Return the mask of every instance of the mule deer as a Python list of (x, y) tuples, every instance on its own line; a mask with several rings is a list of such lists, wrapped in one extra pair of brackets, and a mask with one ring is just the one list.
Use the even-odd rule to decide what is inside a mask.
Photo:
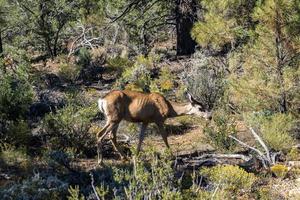
[(206, 110), (202, 104), (194, 99), (189, 93), (188, 95), (189, 99), (189, 103), (179, 103), (168, 101), (161, 95), (157, 93), (144, 93), (124, 90), (126, 91), (110, 91), (105, 97), (98, 99), (98, 105), (101, 112), (105, 115), (107, 120), (106, 124), (103, 128), (97, 135), (98, 163), (102, 163), (102, 154), (100, 151), (103, 138), (109, 133), (111, 136), (111, 140), (114, 148), (120, 155), (122, 159), (126, 157), (118, 145), (116, 139), (116, 135), (119, 124), (123, 119), (130, 122), (141, 123), (138, 145), (137, 146), (137, 154), (139, 153), (145, 135), (145, 131), (149, 123), (154, 123), (158, 126), (160, 133), (167, 148), (170, 148), (167, 139), (167, 134), (164, 128), (164, 123), (166, 119), (183, 115), (195, 115), (203, 117), (207, 119), (211, 119), (211, 112)]

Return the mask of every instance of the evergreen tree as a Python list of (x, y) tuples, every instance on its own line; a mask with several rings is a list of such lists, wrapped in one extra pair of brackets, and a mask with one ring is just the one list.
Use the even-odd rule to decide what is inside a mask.
[(3, 58), (4, 49), (3, 48), (3, 44), (2, 33), (4, 30), (6, 26), (6, 22), (7, 14), (5, 10), (6, 8), (6, 0), (0, 0), (0, 59), (1, 57)]
[(14, 2), (18, 10), (21, 14), (22, 18), (20, 19), (25, 25), (25, 30), (23, 31), (23, 35), (27, 39), (29, 44), (40, 50), (44, 50), (53, 58), (58, 55), (61, 45), (60, 39), (62, 38), (62, 34), (68, 25), (71, 21), (75, 20), (78, 13), (79, 7), (79, 1), (59, 0), (52, 1), (53, 0), (19, 0)]
[[(285, 112), (299, 108), (299, 77), (300, 73), (299, 69), (300, 61), (300, 36), (294, 28), (294, 24), (299, 24), (299, 4), (297, 1), (283, 0), (267, 0), (258, 3), (252, 15), (257, 24), (254, 30), (250, 31), (251, 41), (239, 52), (232, 59), (234, 64), (236, 58), (243, 63), (243, 71), (240, 77), (235, 75), (233, 79), (233, 88), (236, 93), (240, 95), (242, 104), (258, 109), (270, 109), (276, 111)], [(232, 65), (233, 69), (236, 69), (237, 65)]]
[[(161, 1), (153, 0), (115, 0), (111, 1), (104, 1), (103, 6), (109, 18), (111, 18), (113, 22), (118, 21), (122, 21), (122, 23), (126, 28), (129, 33), (130, 39), (137, 44), (142, 46), (143, 53), (147, 55), (147, 49), (153, 42), (162, 38), (166, 38), (170, 36), (170, 30), (176, 28), (177, 46), (177, 55), (189, 55), (194, 53), (196, 44), (192, 38), (190, 32), (194, 23), (197, 18), (197, 11), (198, 5), (195, 0), (165, 0)], [(109, 12), (115, 13), (112, 16)]]
[[(193, 29), (193, 36), (199, 44), (218, 50), (222, 49), (226, 44), (230, 44), (228, 59), (230, 73), (231, 92), (233, 93), (234, 101), (246, 110), (265, 110), (265, 109), (282, 112), (295, 111), (299, 108), (299, 55), (300, 51), (299, 22), (300, 13), (299, 2), (295, 0), (269, 0), (253, 2), (249, 6), (249, 1), (243, 0), (209, 1), (204, 0), (203, 4), (207, 11), (204, 22), (198, 22)], [(252, 9), (244, 9), (248, 7)]]

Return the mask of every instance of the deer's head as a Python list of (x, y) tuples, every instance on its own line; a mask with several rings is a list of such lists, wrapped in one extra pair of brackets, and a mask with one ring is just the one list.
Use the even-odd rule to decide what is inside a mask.
[(203, 117), (207, 120), (211, 120), (212, 118), (212, 111), (207, 109), (206, 108), (203, 104), (198, 101), (189, 93), (187, 93), (190, 104), (189, 107), (190, 105), (190, 110), (188, 114), (197, 115), (195, 116)]

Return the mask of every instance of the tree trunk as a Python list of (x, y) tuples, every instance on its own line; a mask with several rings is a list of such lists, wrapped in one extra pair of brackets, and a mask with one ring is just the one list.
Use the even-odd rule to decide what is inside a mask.
[(280, 15), (278, 11), (278, 9), (276, 6), (276, 11), (275, 30), (275, 34), (276, 54), (277, 60), (276, 58), (277, 64), (277, 75), (280, 86), (279, 90), (280, 90), (279, 106), (279, 110), (281, 113), (285, 113), (288, 111), (287, 98), (285, 88), (285, 84), (283, 75), (284, 61), (284, 53), (283, 46), (285, 45), (281, 44), (284, 42), (283, 38), (282, 31), (281, 27), (283, 27), (279, 20), (276, 19), (280, 19)]
[(4, 54), (2, 53), (4, 53), (2, 40), (1, 30), (0, 33), (0, 58), (4, 58)]
[(195, 0), (176, 0), (176, 7), (175, 11), (176, 19), (177, 44), (177, 55), (190, 55), (194, 53), (195, 52), (196, 42), (192, 39), (191, 35), (191, 31), (193, 27), (193, 25), (197, 18), (197, 12), (196, 5), (197, 5)]

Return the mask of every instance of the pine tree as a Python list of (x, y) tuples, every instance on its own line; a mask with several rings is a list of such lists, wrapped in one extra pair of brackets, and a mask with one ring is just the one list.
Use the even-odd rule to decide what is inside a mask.
[[(285, 112), (299, 108), (299, 77), (300, 73), (299, 69), (300, 59), (300, 39), (299, 35), (295, 29), (295, 24), (299, 24), (299, 4), (297, 1), (283, 0), (267, 0), (258, 3), (252, 15), (257, 24), (254, 30), (250, 31), (251, 41), (239, 52), (232, 58), (233, 64), (237, 58), (242, 62), (243, 69), (242, 76), (235, 76), (232, 80), (234, 91), (240, 95), (241, 103), (249, 107), (260, 109), (270, 109), (276, 111)], [(236, 69), (236, 65), (231, 66)]]
[(237, 103), (245, 110), (269, 110), (282, 112), (295, 111), (299, 108), (299, 77), (300, 73), (299, 69), (300, 61), (300, 36), (299, 32), (300, 16), (300, 3), (296, 0), (268, 0), (262, 1), (230, 0), (222, 1), (224, 0), (212, 1), (204, 0), (203, 5), (207, 11), (204, 22), (198, 22), (194, 27), (193, 32), (193, 36), (200, 45), (206, 46), (216, 50), (220, 50), (229, 45), (230, 47), (227, 55), (229, 64), (231, 89), (233, 101)]
[(6, 16), (7, 14), (5, 10), (6, 5), (6, 1), (4, 0), (0, 0), (0, 58), (3, 58), (4, 48), (3, 50), (3, 46), (2, 31), (3, 33), (5, 26), (6, 28)]

